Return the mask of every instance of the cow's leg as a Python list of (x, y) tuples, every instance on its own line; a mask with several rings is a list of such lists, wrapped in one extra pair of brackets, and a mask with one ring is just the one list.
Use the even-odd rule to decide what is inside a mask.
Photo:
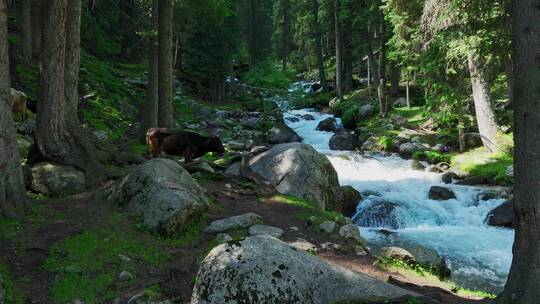
[(197, 148), (195, 147), (188, 147), (185, 152), (184, 154), (185, 164), (187, 164), (191, 162), (193, 158), (196, 154), (197, 152)]

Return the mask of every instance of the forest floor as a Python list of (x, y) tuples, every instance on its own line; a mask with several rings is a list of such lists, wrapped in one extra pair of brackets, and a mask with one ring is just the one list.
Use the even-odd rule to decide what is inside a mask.
[[(0, 249), (0, 263), (8, 266), (13, 286), (12, 291), (8, 291), (8, 303), (67, 303), (79, 298), (86, 303), (125, 303), (134, 296), (141, 295), (155, 301), (170, 299), (175, 303), (189, 303), (199, 263), (216, 244), (215, 236), (201, 232), (212, 220), (250, 212), (257, 213), (262, 217), (264, 224), (281, 228), (285, 231), (282, 241), (291, 242), (301, 238), (320, 247), (321, 243), (330, 242), (340, 244), (341, 238), (336, 234), (329, 235), (319, 231), (318, 223), (328, 219), (336, 220), (336, 214), (317, 210), (308, 207), (301, 201), (280, 195), (269, 189), (263, 189), (241, 179), (232, 180), (214, 176), (200, 175), (199, 182), (208, 192), (214, 203), (207, 213), (195, 221), (181, 234), (173, 238), (164, 239), (144, 229), (137, 220), (117, 208), (97, 199), (90, 193), (59, 199), (44, 199), (35, 201), (31, 214), (26, 222), (0, 225), (0, 239), (7, 244)], [(438, 300), (442, 303), (491, 303), (460, 297), (450, 291), (445, 285), (418, 274), (397, 269), (387, 269), (377, 266), (377, 259), (369, 255), (362, 257), (350, 252), (322, 251), (318, 255), (329, 262), (349, 268), (415, 291)], [(246, 237), (247, 229), (230, 232), (232, 238)], [(130, 272), (130, 279), (120, 279), (119, 275), (124, 271)], [(309, 225), (308, 220), (312, 215), (317, 218), (315, 224)]]

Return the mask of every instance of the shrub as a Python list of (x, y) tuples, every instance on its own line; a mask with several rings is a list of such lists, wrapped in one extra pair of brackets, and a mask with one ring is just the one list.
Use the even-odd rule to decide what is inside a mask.
[(357, 124), (357, 117), (359, 109), (358, 106), (353, 106), (344, 111), (342, 118), (342, 122), (345, 128), (350, 129), (355, 129)]
[(271, 61), (265, 61), (253, 66), (245, 75), (245, 80), (249, 85), (261, 87), (266, 88), (277, 88), (286, 89), (290, 84), (294, 76), (294, 73), (289, 71), (283, 71), (277, 68), (273, 65)]
[(383, 136), (378, 139), (378, 143), (381, 148), (385, 151), (391, 150), (393, 146), (393, 138), (392, 138), (388, 136)]
[(422, 151), (415, 151), (414, 153), (413, 151), (412, 159), (419, 161), (425, 160), (426, 158), (426, 153)]

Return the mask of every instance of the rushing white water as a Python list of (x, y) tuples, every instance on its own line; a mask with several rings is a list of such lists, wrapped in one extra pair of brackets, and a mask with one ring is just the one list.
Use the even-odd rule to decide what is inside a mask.
[[(374, 248), (391, 245), (428, 248), (435, 251), (445, 258), (452, 272), (452, 279), (465, 287), (495, 292), (501, 291), (508, 273), (512, 256), (511, 251), (514, 235), (514, 230), (496, 228), (485, 225), (484, 221), (489, 211), (501, 204), (504, 200), (498, 199), (482, 201), (477, 198), (484, 189), (478, 187), (451, 185), (444, 185), (455, 192), (457, 198), (446, 201), (437, 201), (428, 199), (428, 192), (431, 186), (442, 185), (441, 174), (412, 170), (410, 162), (401, 158), (397, 155), (385, 156), (375, 154), (367, 156), (354, 152), (336, 151), (329, 151), (329, 141), (333, 133), (316, 131), (317, 123), (333, 115), (322, 114), (310, 109), (288, 111), (284, 114), (287, 124), (303, 137), (304, 142), (311, 145), (320, 152), (326, 154), (338, 173), (341, 185), (351, 185), (363, 194), (363, 199), (357, 210), (354, 220), (360, 227), (362, 234)], [(382, 210), (387, 211), (378, 217), (373, 215)], [(391, 232), (381, 233), (381, 228)]]

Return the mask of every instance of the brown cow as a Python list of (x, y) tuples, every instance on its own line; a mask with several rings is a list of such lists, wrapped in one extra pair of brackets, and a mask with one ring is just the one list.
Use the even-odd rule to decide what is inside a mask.
[(13, 113), (15, 114), (19, 114), (20, 118), (22, 122), (26, 122), (27, 118), (27, 97), (24, 93), (11, 88), (9, 101), (11, 105)]
[(215, 152), (220, 154), (224, 153), (224, 148), (221, 141), (218, 137), (206, 137), (197, 133), (185, 131), (174, 132), (161, 128), (150, 128), (147, 133), (147, 141), (151, 155), (155, 157), (162, 153), (170, 154), (171, 155), (184, 156), (186, 164), (188, 163), (193, 159), (203, 156), (209, 152)]

